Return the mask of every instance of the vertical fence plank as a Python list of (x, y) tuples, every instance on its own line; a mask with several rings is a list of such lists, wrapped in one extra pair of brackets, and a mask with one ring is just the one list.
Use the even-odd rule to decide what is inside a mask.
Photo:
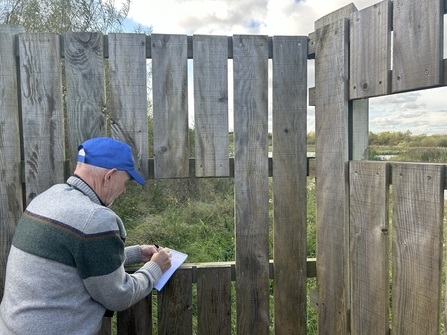
[[(307, 276), (306, 221), (307, 163), (307, 148), (306, 143), (307, 123), (307, 36), (295, 37), (273, 36), (273, 158), (274, 238), (274, 326), (276, 335), (287, 334), (306, 334), (306, 290)], [(294, 261), (290, 262), (290, 255), (293, 255)]]
[(381, 2), (360, 11), (352, 13), (350, 23), (350, 99), (356, 99), (390, 94), (391, 82), (389, 75), (391, 68), (391, 24), (392, 4), (391, 0), (386, 0)]
[(103, 317), (102, 321), (102, 325), (99, 333), (97, 334), (100, 335), (112, 335), (112, 321), (111, 317)]
[(69, 172), (74, 171), (77, 162), (78, 146), (89, 138), (106, 136), (106, 119), (103, 109), (105, 105), (105, 80), (103, 46), (103, 35), (99, 33), (65, 33), (64, 38), (65, 69), (67, 116), (66, 120), (67, 128), (67, 147), (69, 163)]
[(6, 269), (6, 264), (15, 228), (20, 217), (23, 211), (22, 196), (20, 154), (21, 150), (20, 145), (20, 139), (18, 93), (16, 50), (15, 44), (16, 34), (23, 32), (23, 27), (19, 26), (6, 26), (0, 25), (0, 177), (0, 294), (0, 302), (3, 295), (4, 284)]
[(389, 239), (388, 231), (389, 167), (387, 163), (351, 161), (349, 170), (350, 192), (350, 226), (351, 302), (351, 334), (387, 334), (389, 330)]
[(152, 293), (143, 299), (138, 302), (126, 310), (117, 313), (117, 335), (152, 335)]
[(352, 3), (342, 7), (337, 10), (326, 15), (317, 20), (314, 25), (315, 30), (316, 30), (323, 27), (327, 25), (335, 22), (341, 19), (348, 18), (350, 17), (351, 13), (355, 12), (357, 10), (356, 6)]
[(393, 212), (392, 229), (393, 251), (392, 262), (393, 266), (392, 281), (392, 328), (393, 334), (422, 334), (429, 335), (440, 334), (441, 279), (442, 271), (444, 191), (445, 165), (392, 163), (392, 191)]
[(407, 0), (405, 1), (393, 1), (394, 6), (393, 11), (393, 64), (392, 93), (399, 92), (441, 85), (443, 84), (443, 17), (444, 11), (443, 0), (433, 0), (429, 1), (413, 0)]
[(369, 129), (369, 99), (357, 99), (349, 102), (350, 116), (352, 124), (350, 127), (352, 130), (350, 141), (350, 150), (351, 160), (369, 160), (369, 141), (368, 137)]
[(111, 91), (110, 98), (110, 124), (112, 137), (120, 140), (126, 143), (132, 147), (135, 164), (135, 169), (147, 180), (149, 176), (148, 163), (148, 125), (147, 84), (146, 45), (146, 36), (143, 34), (108, 34), (109, 58), (110, 82)]
[(179, 268), (173, 275), (164, 287), (158, 294), (158, 335), (192, 335), (192, 272), (191, 268)]
[(188, 98), (187, 75), (187, 35), (173, 35), (151, 34), (151, 40), (153, 101), (154, 149), (154, 170), (155, 178), (189, 177), (189, 152), (188, 129)]
[(269, 232), (268, 209), (268, 112), (268, 36), (246, 36), (234, 35), (233, 41), (234, 95), (234, 143), (235, 153), (234, 164), (235, 186), (235, 218), (236, 240), (236, 290), (237, 330), (238, 334), (255, 334), (259, 335), (268, 334), (269, 328)]
[(198, 316), (198, 335), (231, 335), (231, 266), (225, 267), (197, 267), (197, 294)]
[(315, 79), (317, 95), (315, 111), (316, 145), (316, 179), (317, 229), (317, 264), (319, 296), (318, 315), (318, 328), (320, 334), (346, 334), (347, 330), (349, 301), (348, 266), (349, 243), (348, 238), (349, 224), (348, 209), (347, 164), (349, 157), (349, 151), (348, 142), (349, 138), (348, 69), (348, 46), (349, 28), (347, 19), (342, 19), (316, 30), (317, 41), (315, 67)]
[(26, 205), (30, 202), (33, 198), (54, 184), (64, 182), (64, 174), (65, 170), (62, 98), (62, 89), (60, 51), (59, 35), (52, 33), (27, 33), (20, 35), (19, 42), (22, 115), (25, 172), (26, 194)]
[(229, 136), (228, 113), (228, 36), (215, 36), (193, 35), (194, 63), (194, 92), (195, 134), (195, 164), (196, 176), (200, 177), (215, 176), (229, 176)]

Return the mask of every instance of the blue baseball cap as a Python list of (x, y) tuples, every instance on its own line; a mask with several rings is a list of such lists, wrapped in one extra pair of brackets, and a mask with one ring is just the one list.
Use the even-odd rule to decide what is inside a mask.
[(144, 185), (145, 181), (135, 170), (131, 147), (125, 143), (112, 138), (102, 137), (93, 138), (86, 141), (78, 147), (78, 162), (80, 162), (99, 167), (110, 169), (116, 168), (118, 170), (127, 171), (132, 179), (136, 180), (139, 184)]

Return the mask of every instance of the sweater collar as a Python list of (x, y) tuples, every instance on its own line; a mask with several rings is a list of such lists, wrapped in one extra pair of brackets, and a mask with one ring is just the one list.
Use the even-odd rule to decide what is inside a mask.
[(91, 187), (80, 177), (76, 175), (69, 177), (66, 183), (75, 189), (79, 190), (80, 191), (85, 195), (90, 198), (91, 201), (100, 205), (105, 206), (105, 205)]

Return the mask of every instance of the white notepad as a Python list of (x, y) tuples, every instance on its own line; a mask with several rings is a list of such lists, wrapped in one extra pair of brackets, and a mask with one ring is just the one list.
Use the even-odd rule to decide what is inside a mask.
[(170, 249), (170, 251), (172, 255), (171, 266), (162, 276), (159, 280), (153, 287), (159, 291), (162, 289), (173, 274), (184, 262), (188, 256), (188, 255), (175, 250)]

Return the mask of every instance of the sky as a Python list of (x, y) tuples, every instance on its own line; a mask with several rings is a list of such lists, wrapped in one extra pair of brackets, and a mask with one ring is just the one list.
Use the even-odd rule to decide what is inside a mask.
[[(199, 34), (224, 35), (230, 36), (234, 34), (258, 34), (271, 36), (278, 35), (295, 35), (304, 36), (314, 31), (314, 22), (323, 16), (351, 3), (360, 11), (381, 1), (374, 0), (334, 0), (330, 1), (326, 0), (132, 0), (129, 14), (125, 24), (125, 29), (131, 32), (136, 24), (152, 28), (153, 33), (194, 35)], [(386, 131), (396, 132), (409, 130), (413, 134), (447, 134), (447, 87), (428, 90), (370, 98), (369, 125), (369, 130), (375, 133)], [(308, 131), (315, 131), (315, 107), (308, 107)], [(308, 61), (308, 87), (314, 87), (314, 61)], [(444, 59), (447, 58), (447, 26), (444, 22)], [(229, 95), (230, 107), (230, 123), (232, 122), (231, 107), (231, 91)], [(190, 100), (190, 114), (193, 105)]]

